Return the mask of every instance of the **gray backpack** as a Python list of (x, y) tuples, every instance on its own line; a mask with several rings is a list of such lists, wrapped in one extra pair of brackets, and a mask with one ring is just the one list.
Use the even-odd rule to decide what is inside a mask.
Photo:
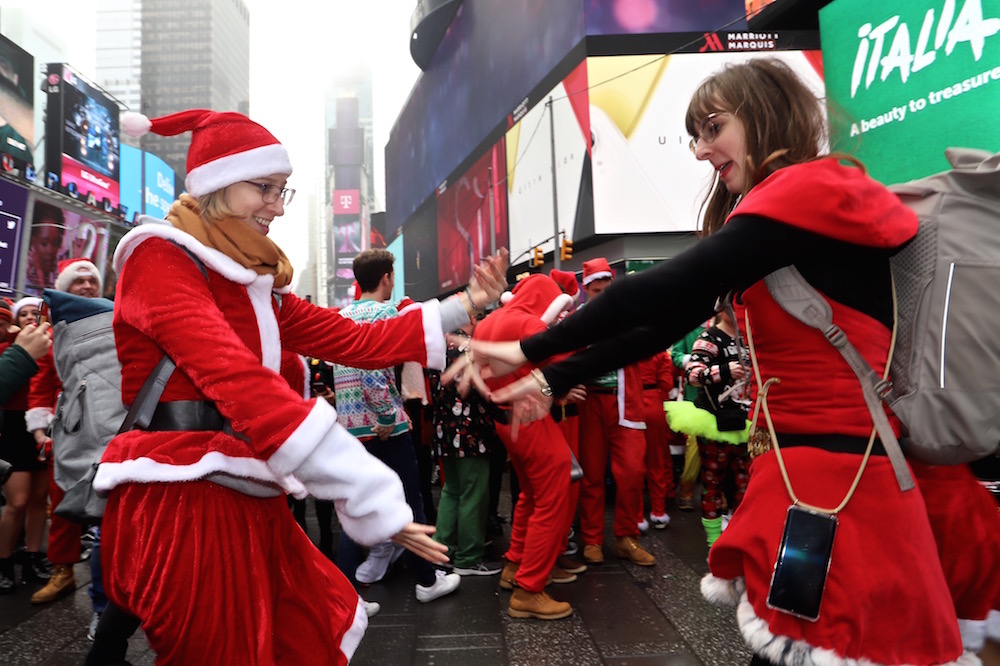
[(895, 345), (890, 368), (891, 382), (883, 382), (832, 321), (828, 305), (792, 266), (784, 268), (766, 277), (767, 287), (777, 302), (799, 320), (820, 330), (843, 355), (858, 376), (880, 438), (893, 464), (902, 489), (913, 485), (882, 406), (883, 401), (901, 421), (905, 430), (899, 443), (906, 455), (930, 464), (962, 464), (994, 454), (1000, 445), (1000, 250), (1000, 155), (978, 150), (951, 148), (945, 153), (953, 169), (891, 188), (921, 219), (917, 236), (890, 259), (897, 303)]

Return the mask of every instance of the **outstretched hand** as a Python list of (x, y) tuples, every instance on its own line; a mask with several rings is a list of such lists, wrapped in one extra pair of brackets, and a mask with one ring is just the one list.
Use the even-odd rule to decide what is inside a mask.
[(511, 403), (511, 437), (516, 442), (518, 432), (521, 425), (542, 419), (549, 414), (553, 403), (552, 397), (543, 395), (538, 381), (533, 377), (529, 375), (498, 389), (491, 394), (491, 400), (496, 403)]
[(52, 345), (52, 339), (50, 333), (51, 325), (49, 322), (45, 322), (40, 325), (29, 324), (20, 330), (13, 343), (21, 347), (36, 361), (47, 353)]
[(489, 303), (496, 301), (507, 288), (506, 272), (509, 266), (509, 251), (505, 248), (501, 248), (496, 254), (484, 258), (481, 263), (474, 266), (473, 273), (468, 286), (468, 294), (472, 304), (476, 309), (481, 310)]
[(422, 558), (432, 563), (443, 564), (449, 561), (447, 554), (448, 549), (446, 545), (436, 542), (430, 536), (437, 530), (434, 526), (411, 522), (399, 532), (393, 536), (391, 540)]
[(483, 379), (506, 375), (520, 367), (526, 360), (518, 341), (502, 342), (494, 342), (478, 340), (461, 341), (469, 346), (462, 355), (452, 363), (442, 376), (442, 382), (445, 386), (457, 381), (457, 387), (461, 395), (466, 395), (470, 387), (474, 386), (484, 397), (491, 398), (491, 392)]

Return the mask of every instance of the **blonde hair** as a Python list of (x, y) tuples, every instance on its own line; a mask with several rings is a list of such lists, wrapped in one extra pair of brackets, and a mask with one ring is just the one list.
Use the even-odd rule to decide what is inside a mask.
[(711, 112), (729, 112), (743, 125), (746, 139), (746, 179), (743, 192), (734, 194), (718, 179), (702, 204), (703, 235), (708, 235), (719, 230), (741, 196), (776, 170), (789, 165), (811, 161), (820, 157), (820, 147), (826, 144), (827, 133), (822, 103), (786, 63), (774, 58), (758, 58), (739, 64), (732, 64), (704, 81), (693, 95), (686, 114), (685, 124), (690, 136), (697, 136), (699, 126)]
[(196, 198), (202, 216), (205, 221), (211, 224), (229, 218), (239, 218), (240, 216), (236, 214), (228, 204), (226, 193), (227, 188), (222, 188)]

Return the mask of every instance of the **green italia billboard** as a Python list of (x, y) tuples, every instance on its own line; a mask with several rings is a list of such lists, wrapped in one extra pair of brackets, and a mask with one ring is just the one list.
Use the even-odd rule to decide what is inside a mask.
[(1000, 152), (1000, 0), (835, 0), (820, 11), (821, 38), (831, 126), (831, 148), (853, 154), (865, 163), (873, 177), (887, 184), (907, 181), (949, 168), (943, 150), (952, 145)]

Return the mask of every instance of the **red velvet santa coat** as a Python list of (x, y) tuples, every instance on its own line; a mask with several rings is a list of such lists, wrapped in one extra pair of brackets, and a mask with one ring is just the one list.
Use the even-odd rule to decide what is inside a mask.
[[(261, 276), (169, 225), (147, 224), (133, 230), (119, 243), (114, 262), (120, 275), (114, 325), (122, 374), (123, 401), (129, 405), (165, 351), (178, 365), (160, 401), (210, 400), (231, 423), (238, 437), (218, 432), (127, 432), (115, 438), (106, 449), (94, 486), (104, 493), (121, 484), (195, 480), (218, 474), (248, 481), (254, 494), (282, 489), (304, 497), (306, 490), (293, 474), (324, 439), (340, 445), (345, 478), (331, 481), (333, 495), (349, 501), (338, 507), (354, 539), (366, 544), (385, 540), (413, 519), (400, 490), (398, 503), (394, 502), (398, 481), (384, 466), (352, 464), (364, 448), (337, 426), (335, 411), (325, 400), (303, 400), (279, 374), (282, 350), (362, 367), (380, 368), (412, 360), (431, 367), (443, 367), (445, 346), (436, 302), (431, 302), (379, 325), (363, 326), (341, 317), (336, 310), (317, 307), (286, 292), (278, 299), (272, 296), (273, 276)], [(204, 261), (208, 279), (190, 257), (175, 242)], [(351, 508), (363, 498), (365, 507), (356, 514)]]
[[(841, 514), (818, 622), (805, 621), (766, 606), (766, 599), (787, 509), (791, 502), (773, 451), (754, 459), (746, 497), (708, 556), (711, 573), (702, 580), (702, 593), (710, 600), (738, 603), (737, 616), (741, 631), (753, 651), (777, 663), (868, 664), (978, 663), (963, 652), (956, 617), (919, 489), (901, 492), (886, 456), (872, 456), (853, 496)], [(745, 291), (742, 299), (748, 311), (762, 380), (782, 378), (767, 396), (776, 431), (787, 434), (789, 444), (796, 433), (827, 433), (867, 437), (873, 426), (857, 379), (825, 337), (792, 318), (775, 303), (761, 280)], [(759, 215), (838, 239), (872, 247), (895, 248), (916, 234), (917, 218), (892, 193), (857, 170), (827, 159), (781, 169), (756, 186), (732, 213)], [(863, 457), (799, 445), (781, 450), (792, 486), (802, 502), (832, 509), (844, 499)], [(891, 334), (884, 325), (857, 311), (832, 301), (834, 320), (878, 373), (885, 363)]]

